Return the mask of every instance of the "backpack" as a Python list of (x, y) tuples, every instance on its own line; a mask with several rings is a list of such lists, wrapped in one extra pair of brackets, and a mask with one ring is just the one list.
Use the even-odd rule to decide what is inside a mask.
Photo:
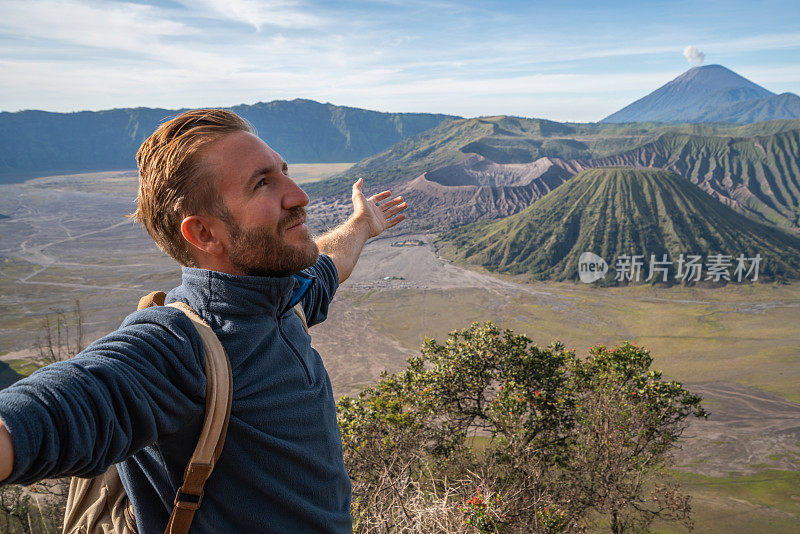
[[(197, 445), (185, 470), (183, 482), (175, 498), (173, 511), (166, 529), (167, 534), (187, 534), (195, 512), (201, 505), (204, 485), (213, 470), (224, 444), (231, 408), (233, 387), (230, 363), (226, 353), (214, 332), (193, 309), (183, 302), (176, 302), (168, 305), (182, 311), (188, 316), (202, 338), (205, 354), (206, 394), (205, 419)], [(133, 507), (124, 490), (116, 466), (112, 465), (104, 474), (90, 479), (75, 477), (71, 478), (63, 530), (64, 534), (133, 534), (137, 532)], [(164, 306), (165, 293), (156, 291), (142, 298), (137, 309), (142, 309), (153, 305)]]

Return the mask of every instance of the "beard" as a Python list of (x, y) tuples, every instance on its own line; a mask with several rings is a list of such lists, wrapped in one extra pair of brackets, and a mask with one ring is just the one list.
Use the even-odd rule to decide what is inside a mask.
[(275, 232), (265, 228), (243, 229), (233, 221), (225, 222), (230, 237), (229, 257), (232, 264), (248, 276), (283, 277), (293, 275), (315, 264), (319, 255), (318, 247), (307, 231), (300, 244), (288, 244), (285, 239), (285, 233), (287, 229), (305, 219), (305, 209), (301, 207), (294, 207), (279, 221)]

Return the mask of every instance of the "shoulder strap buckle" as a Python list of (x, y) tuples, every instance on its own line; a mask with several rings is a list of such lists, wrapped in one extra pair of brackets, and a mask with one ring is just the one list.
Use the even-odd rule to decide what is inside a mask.
[(183, 485), (178, 489), (174, 502), (174, 507), (195, 511), (199, 509), (201, 505), (203, 497), (203, 491), (198, 495), (192, 493), (184, 492)]

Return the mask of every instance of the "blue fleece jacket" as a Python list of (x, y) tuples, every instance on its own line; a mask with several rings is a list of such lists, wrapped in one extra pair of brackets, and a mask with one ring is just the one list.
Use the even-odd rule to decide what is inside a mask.
[[(321, 359), (291, 307), (300, 300), (310, 325), (323, 321), (338, 284), (337, 267), (322, 254), (314, 267), (292, 278), (246, 277), (184, 267), (182, 285), (169, 292), (166, 302), (185, 301), (209, 323), (228, 353), (233, 373), (233, 403), (226, 441), (219, 462), (206, 484), (202, 505), (194, 520), (191, 532), (351, 532), (350, 482), (345, 469), (330, 380)], [(180, 311), (170, 307), (156, 307), (134, 312), (118, 330), (99, 340), (71, 360), (50, 365), (0, 392), (0, 417), (9, 429), (15, 449), (14, 471), (7, 482), (29, 483), (42, 478), (65, 475), (94, 476), (117, 462), (122, 481), (134, 505), (139, 533), (163, 533), (187, 462), (195, 446), (204, 418), (205, 384), (203, 345), (194, 327)]]

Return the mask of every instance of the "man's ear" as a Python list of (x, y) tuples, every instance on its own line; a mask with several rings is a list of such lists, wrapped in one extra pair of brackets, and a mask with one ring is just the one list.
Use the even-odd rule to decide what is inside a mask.
[(216, 221), (204, 216), (192, 215), (183, 219), (181, 226), (181, 232), (184, 238), (199, 251), (210, 255), (217, 256), (224, 252), (224, 246), (220, 239), (220, 230), (219, 225), (214, 224)]

